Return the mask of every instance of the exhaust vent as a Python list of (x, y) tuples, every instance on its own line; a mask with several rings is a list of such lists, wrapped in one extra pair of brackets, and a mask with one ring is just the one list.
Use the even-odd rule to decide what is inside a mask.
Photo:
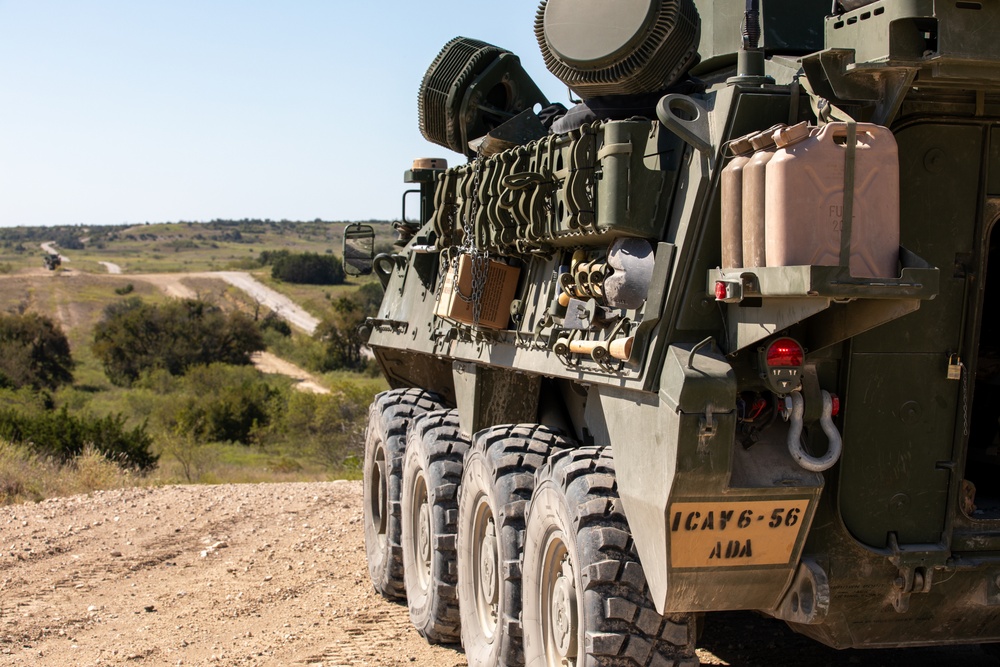
[(475, 154), (468, 146), (469, 141), (479, 138), (512, 117), (536, 104), (547, 105), (545, 97), (523, 69), (518, 56), (485, 42), (458, 36), (446, 44), (426, 72), (418, 94), (418, 108), (420, 131), (427, 140), (454, 151), (471, 157)]
[(698, 60), (697, 49), (700, 37), (700, 21), (693, 0), (543, 0), (536, 14), (535, 32), (547, 69), (583, 98), (607, 95), (623, 95), (658, 92), (677, 82)]

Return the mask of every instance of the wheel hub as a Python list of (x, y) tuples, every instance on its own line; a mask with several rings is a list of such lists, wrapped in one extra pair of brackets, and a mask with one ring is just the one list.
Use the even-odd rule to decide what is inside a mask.
[(561, 570), (554, 583), (549, 608), (549, 625), (551, 629), (553, 644), (564, 665), (574, 664), (568, 660), (576, 657), (576, 646), (577, 624), (576, 597), (573, 571), (568, 559), (564, 557)]
[(387, 527), (388, 503), (386, 484), (386, 466), (381, 450), (376, 456), (372, 472), (371, 487), (371, 521), (380, 542), (384, 540)]
[(497, 541), (494, 520), (490, 518), (485, 529), (480, 554), (480, 571), (481, 589), (486, 602), (490, 605), (495, 607), (497, 600), (498, 583), (497, 578), (498, 568)]
[(430, 507), (425, 498), (423, 503), (419, 507), (417, 539), (417, 554), (426, 575), (429, 578), (431, 567), (432, 552), (431, 543), (431, 532)]

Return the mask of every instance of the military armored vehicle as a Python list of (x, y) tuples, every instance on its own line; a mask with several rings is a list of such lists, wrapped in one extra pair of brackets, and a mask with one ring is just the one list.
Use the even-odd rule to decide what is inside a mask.
[(1000, 642), (1000, 231), (1000, 3), (943, 0), (544, 0), (533, 26), (547, 66), (580, 100), (567, 111), (547, 101), (511, 52), (464, 36), (450, 41), (431, 65), (419, 90), (419, 126), (426, 138), (469, 158), (458, 166), (420, 160), (405, 175), (421, 205), (403, 224), (397, 250), (372, 259), (386, 292), (378, 314), (367, 322), (368, 343), (392, 388), (371, 405), (364, 466), (366, 543), (371, 580), (383, 596), (407, 600), (413, 625), (431, 642), (462, 642), (470, 665), (693, 665), (699, 625), (721, 610), (757, 610), (832, 648)]

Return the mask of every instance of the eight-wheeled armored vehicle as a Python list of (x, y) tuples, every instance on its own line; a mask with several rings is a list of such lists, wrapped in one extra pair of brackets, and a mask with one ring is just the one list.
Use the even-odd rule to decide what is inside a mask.
[(430, 65), (419, 91), (419, 124), (425, 138), (469, 158), (458, 167), (421, 159), (404, 175), (420, 198), (420, 215), (400, 224), (397, 249), (372, 260), (386, 293), (378, 314), (366, 324), (369, 345), (392, 387), (371, 405), (364, 466), (366, 540), (370, 573), (378, 592), (407, 601), (415, 628), (431, 642), (463, 642), (470, 665), (693, 665), (697, 626), (710, 611), (758, 610), (831, 647), (889, 647), (1000, 641), (1000, 203), (1000, 2), (983, 0), (543, 0), (534, 29), (547, 66), (580, 100), (568, 109), (548, 102), (511, 52), (474, 39), (454, 38)]

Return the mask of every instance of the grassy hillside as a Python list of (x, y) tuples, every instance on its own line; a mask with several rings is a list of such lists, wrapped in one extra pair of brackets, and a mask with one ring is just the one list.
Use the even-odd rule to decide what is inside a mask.
[[(84, 248), (59, 249), (71, 260), (53, 272), (41, 268), (39, 242), (50, 230), (0, 230), (0, 302), (6, 312), (35, 312), (53, 319), (67, 335), (76, 365), (73, 384), (50, 393), (52, 407), (97, 416), (124, 414), (131, 426), (146, 424), (161, 458), (159, 468), (146, 478), (127, 472), (113, 474), (95, 461), (96, 453), (88, 452), (70, 471), (23, 449), (0, 441), (0, 501), (44, 497), (60, 490), (135, 483), (288, 481), (357, 476), (364, 411), (372, 395), (386, 387), (382, 379), (346, 372), (323, 373), (318, 379), (334, 392), (328, 396), (304, 396), (293, 390), (289, 378), (260, 375), (252, 382), (266, 384), (274, 418), (256, 429), (249, 443), (199, 442), (185, 431), (176, 414), (227, 388), (227, 371), (218, 371), (218, 387), (206, 389), (176, 378), (153, 377), (129, 388), (112, 385), (91, 348), (94, 329), (108, 305), (134, 296), (153, 303), (168, 301), (171, 284), (227, 310), (237, 309), (262, 318), (267, 312), (240, 291), (206, 272), (249, 268), (258, 280), (285, 294), (321, 320), (334, 315), (333, 302), (375, 279), (370, 277), (335, 286), (293, 285), (270, 279), (269, 267), (260, 267), (255, 258), (262, 251), (332, 252), (338, 256), (343, 223), (234, 225), (176, 223), (100, 230), (71, 229), (82, 234)], [(306, 368), (323, 354), (323, 344), (298, 331), (288, 338), (269, 330), (265, 336), (272, 351)], [(0, 400), (9, 405), (24, 401), (23, 394), (0, 388)], [(395, 235), (385, 223), (379, 228), (381, 244), (388, 246)], [(118, 263), (127, 273), (110, 275), (100, 261)], [(48, 234), (57, 238), (65, 229)]]
[[(127, 226), (18, 228), (0, 229), (0, 273), (42, 266), (43, 252), (39, 244), (54, 241), (59, 252), (70, 259), (67, 268), (97, 273), (108, 271), (99, 262), (111, 262), (120, 266), (125, 273), (168, 272), (196, 272), (253, 268), (261, 251), (283, 250), (341, 255), (344, 228), (350, 223), (317, 221), (303, 222), (242, 220), (201, 223), (180, 222)], [(383, 221), (371, 221), (377, 235), (376, 246), (388, 247), (396, 237), (390, 224)]]

